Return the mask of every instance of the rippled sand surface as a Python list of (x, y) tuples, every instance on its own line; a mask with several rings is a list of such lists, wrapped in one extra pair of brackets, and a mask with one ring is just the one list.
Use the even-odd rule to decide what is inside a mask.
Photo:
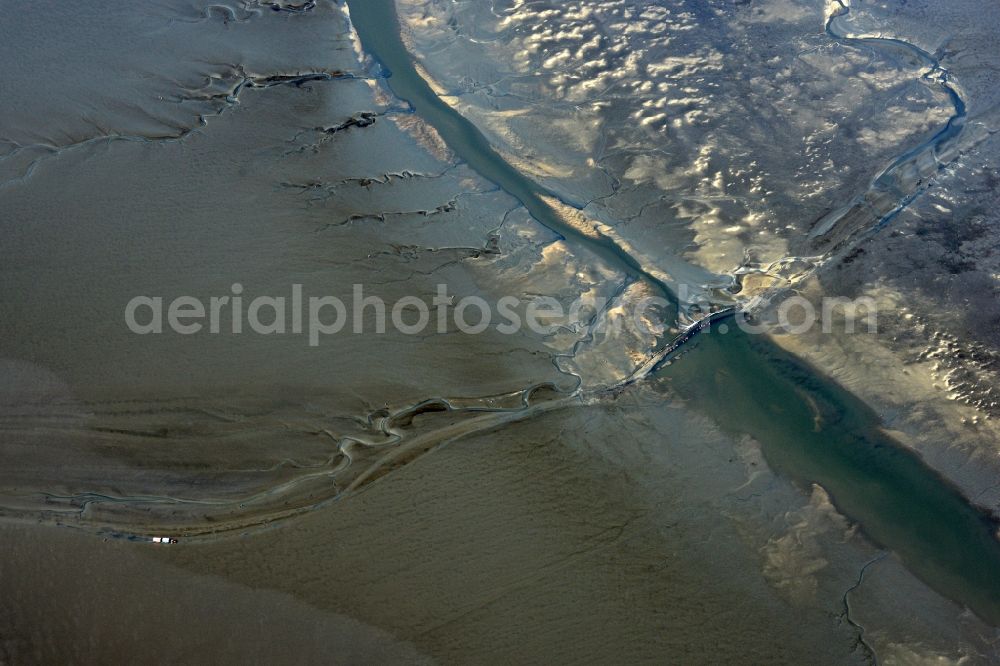
[[(46, 656), (76, 655), (89, 660), (119, 652), (157, 659), (162, 648), (199, 662), (217, 653), (218, 631), (234, 649), (221, 660), (236, 662), (242, 653), (266, 657), (284, 645), (309, 661), (324, 653), (348, 662), (361, 653), (410, 660), (418, 655), (445, 662), (654, 661), (669, 658), (693, 663), (756, 662), (864, 663), (870, 655), (845, 617), (844, 594), (856, 584), (859, 570), (875, 559), (867, 575), (896, 577), (892, 587), (847, 593), (852, 615), (868, 612), (869, 632), (921, 655), (988, 654), (978, 623), (970, 616), (952, 625), (956, 610), (932, 594), (904, 615), (883, 611), (925, 589), (892, 559), (879, 556), (845, 523), (817, 488), (808, 498), (770, 472), (752, 442), (731, 442), (673, 401), (667, 387), (651, 387), (600, 406), (554, 413), (439, 449), (348, 500), (285, 525), (238, 539), (145, 550), (115, 541), (94, 543), (83, 535), (5, 527), (4, 538), (14, 544), (2, 575), (20, 609), (17, 638)], [(43, 584), (55, 589), (53, 596), (32, 594)], [(123, 627), (114, 617), (134, 618)], [(36, 545), (44, 537), (55, 549)], [(173, 610), (191, 604), (189, 614)]]
[[(996, 662), (996, 630), (921, 582), (838, 511), (825, 490), (773, 472), (758, 442), (719, 423), (666, 375), (630, 383), (662, 341), (643, 335), (603, 345), (590, 326), (513, 333), (339, 334), (310, 347), (307, 334), (134, 335), (124, 324), (124, 307), (133, 296), (230, 295), (289, 295), (291, 285), (349, 300), (356, 283), (390, 303), (407, 295), (430, 299), (442, 283), (456, 296), (551, 296), (566, 304), (585, 294), (631, 303), (652, 293), (604, 254), (556, 234), (453, 153), (436, 131), (393, 94), (353, 29), (345, 6), (333, 2), (216, 4), (174, 1), (94, 7), (43, 1), (11, 10), (0, 28), (0, 51), (9, 64), (0, 101), (0, 277), (0, 544), (0, 662), (355, 663), (669, 661), (712, 663)], [(692, 281), (720, 305), (788, 284), (835, 291), (847, 279), (816, 268), (837, 243), (809, 239), (809, 225), (868, 186), (873, 170), (949, 118), (947, 95), (919, 81), (919, 57), (861, 55), (821, 34), (830, 6), (772, 0), (696, 13), (692, 7), (603, 3), (400, 3), (407, 42), (446, 100), (475, 123), (504, 156), (597, 223), (659, 281)], [(888, 344), (878, 385), (858, 378), (845, 343), (790, 340), (788, 345), (875, 405), (900, 374), (901, 346)], [(955, 390), (969, 410), (989, 408), (990, 366), (982, 362)], [(916, 378), (896, 404), (939, 405)], [(921, 427), (912, 410), (886, 423), (904, 438)], [(974, 423), (980, 443), (997, 441), (977, 411), (947, 421)], [(990, 498), (990, 471), (958, 477)], [(944, 453), (931, 466), (951, 474), (969, 459)], [(899, 218), (909, 225), (940, 200), (923, 199)], [(805, 137), (806, 149), (790, 160), (783, 135)], [(674, 334), (699, 312), (684, 309), (665, 325)], [(989, 354), (993, 340), (984, 335), (957, 339)], [(853, 12), (849, 21), (890, 21), (873, 10)], [(960, 250), (977, 258), (993, 247), (985, 240)], [(356, 322), (367, 332), (377, 325), (370, 309)], [(179, 539), (167, 547), (149, 539), (166, 533)], [(760, 52), (760, 43), (786, 44), (779, 53)]]
[(997, 396), (998, 312), (996, 187), (997, 63), (991, 44), (999, 19), (994, 8), (965, 2), (850, 3), (773, 0), (704, 6), (700, 3), (591, 2), (462, 4), (408, 0), (399, 3), (406, 40), (443, 96), (536, 177), (631, 239), (637, 255), (712, 304), (773, 299), (776, 307), (791, 290), (805, 292), (819, 310), (822, 296), (874, 298), (879, 304), (879, 339), (826, 334), (784, 341), (873, 404), (935, 468), (996, 514)]

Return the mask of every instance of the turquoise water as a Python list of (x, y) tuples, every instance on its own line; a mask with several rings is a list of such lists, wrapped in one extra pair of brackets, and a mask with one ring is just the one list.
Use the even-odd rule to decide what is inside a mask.
[(766, 459), (775, 471), (804, 484), (817, 483), (827, 490), (838, 509), (858, 524), (873, 541), (899, 555), (910, 570), (941, 593), (964, 604), (992, 624), (1000, 624), (1000, 544), (995, 537), (996, 523), (972, 507), (952, 485), (928, 468), (919, 457), (882, 432), (878, 416), (862, 402), (801, 361), (784, 352), (763, 337), (749, 335), (732, 326), (725, 336), (716, 331), (700, 336), (694, 348), (669, 368), (671, 384), (696, 408), (711, 415), (721, 428), (735, 435), (749, 433), (761, 444)]
[[(955, 488), (881, 431), (878, 418), (867, 406), (811, 368), (779, 350), (763, 336), (751, 336), (732, 326), (725, 336), (716, 329), (694, 337), (694, 346), (680, 362), (660, 370), (694, 408), (713, 417), (723, 429), (733, 434), (749, 434), (760, 442), (767, 460), (776, 471), (805, 486), (816, 482), (826, 489), (839, 509), (859, 525), (873, 541), (895, 552), (915, 574), (943, 594), (969, 607), (985, 620), (1000, 626), (1000, 542), (995, 537), (996, 524), (968, 503)], [(439, 99), (416, 71), (399, 35), (393, 0), (364, 0), (349, 3), (352, 19), (367, 53), (376, 58), (385, 70), (391, 89), (437, 130), (449, 147), (472, 168), (519, 200), (538, 221), (561, 235), (571, 244), (583, 245), (632, 277), (653, 282), (669, 297), (669, 291), (608, 239), (588, 237), (565, 225), (541, 197), (549, 194), (506, 162), (471, 123)], [(948, 130), (940, 138), (947, 141), (953, 130)]]

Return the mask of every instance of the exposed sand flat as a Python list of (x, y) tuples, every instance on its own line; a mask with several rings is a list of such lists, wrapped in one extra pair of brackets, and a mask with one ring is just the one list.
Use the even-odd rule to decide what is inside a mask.
[[(710, 7), (686, 5), (401, 2), (407, 44), (448, 108), (469, 118), (508, 163), (564, 199), (544, 199), (586, 243), (531, 216), (518, 198), (473, 169), (427, 120), (396, 97), (335, 2), (215, 4), (172, 0), (155, 6), (70, 7), (44, 1), (12, 11), (0, 31), (0, 51), (13, 66), (0, 100), (0, 278), (0, 544), (0, 662), (368, 663), (655, 662), (710, 663), (998, 663), (998, 631), (946, 597), (963, 597), (966, 579), (933, 591), (846, 515), (825, 487), (796, 481), (783, 444), (748, 437), (755, 416), (702, 398), (739, 379), (739, 369), (694, 364), (717, 347), (694, 344), (676, 360), (678, 372), (651, 372), (658, 351), (702, 311), (660, 307), (647, 317), (658, 331), (607, 338), (598, 334), (645, 298), (685, 282), (723, 304), (791, 282), (819, 286), (814, 294), (873, 290), (912, 309), (919, 321), (989, 355), (989, 311), (962, 332), (936, 300), (891, 279), (895, 242), (877, 235), (849, 272), (814, 271), (827, 248), (808, 245), (809, 225), (869, 184), (872, 172), (948, 118), (946, 94), (921, 80), (921, 60), (903, 51), (864, 55), (820, 33), (836, 6), (785, 0)], [(370, 307), (338, 335), (235, 333), (225, 313), (218, 333), (135, 335), (123, 321), (133, 296), (291, 296), (293, 290), (350, 300), (357, 284), (390, 304), (411, 296), (430, 301), (443, 283), (452, 295), (570, 303), (586, 295), (608, 303), (584, 323), (557, 317), (551, 331), (463, 333), (454, 323), (412, 335), (391, 327), (383, 334)], [(903, 385), (913, 345), (777, 338), (870, 403), (889, 426), (978, 502), (996, 508), (991, 465), (968, 471), (995, 434), (986, 420), (994, 377), (982, 356), (929, 369), (933, 349)], [(943, 207), (973, 216), (991, 194), (956, 202), (961, 185), (990, 172), (960, 161), (954, 170), (901, 176), (934, 180), (950, 192), (903, 211), (908, 257), (920, 256), (925, 227)], [(822, 398), (823, 378), (784, 381), (785, 405), (761, 400), (775, 429), (807, 407), (807, 425), (839, 445), (837, 422), (855, 414)], [(991, 274), (989, 234), (961, 243), (962, 279), (980, 285)], [(861, 8), (844, 19), (859, 36), (892, 19)], [(861, 215), (836, 219), (829, 229), (850, 238)], [(968, 154), (985, 160), (991, 144), (981, 131)], [(919, 34), (920, 48), (949, 63), (947, 54)], [(936, 450), (927, 433), (955, 444)]]

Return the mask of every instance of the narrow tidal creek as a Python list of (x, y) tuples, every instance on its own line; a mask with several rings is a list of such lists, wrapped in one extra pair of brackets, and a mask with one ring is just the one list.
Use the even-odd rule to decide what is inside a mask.
[[(841, 512), (860, 525), (872, 541), (897, 554), (914, 573), (940, 593), (970, 608), (986, 621), (1000, 626), (1000, 541), (996, 538), (997, 522), (969, 503), (955, 488), (884, 432), (875, 412), (815, 369), (785, 353), (764, 336), (751, 336), (732, 326), (723, 335), (719, 319), (683, 341), (686, 353), (680, 362), (658, 368), (693, 408), (711, 416), (725, 432), (750, 435), (760, 442), (771, 467), (802, 485), (821, 484)], [(608, 238), (583, 233), (567, 224), (544, 199), (552, 195), (506, 162), (471, 123), (439, 98), (417, 71), (399, 33), (394, 0), (349, 0), (350, 15), (366, 52), (381, 64), (391, 90), (436, 130), (453, 151), (473, 169), (517, 199), (538, 222), (564, 237), (570, 245), (584, 246), (633, 279), (651, 282), (666, 297), (676, 301), (665, 285)], [(965, 106), (932, 56), (903, 41), (883, 39), (854, 40), (836, 32), (846, 6), (826, 24), (829, 36), (847, 47), (860, 42), (870, 48), (908, 48), (935, 69), (956, 110), (948, 125), (925, 143), (901, 155), (874, 180), (871, 187), (883, 194), (895, 174), (922, 152), (942, 150), (961, 130)], [(901, 193), (875, 223), (884, 224), (911, 194)]]

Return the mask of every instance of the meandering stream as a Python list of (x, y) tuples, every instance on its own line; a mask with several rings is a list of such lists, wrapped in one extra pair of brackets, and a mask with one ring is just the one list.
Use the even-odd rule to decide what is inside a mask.
[[(664, 340), (660, 352), (691, 346), (683, 361), (657, 371), (667, 376), (691, 407), (712, 416), (724, 431), (750, 435), (760, 442), (770, 466), (801, 484), (821, 484), (841, 511), (860, 526), (873, 541), (897, 554), (911, 570), (939, 592), (967, 606), (992, 624), (1000, 624), (1000, 550), (995, 521), (971, 505), (954, 487), (882, 431), (879, 419), (866, 405), (810, 367), (780, 350), (764, 336), (752, 336), (736, 328), (723, 335), (716, 322), (676, 341)], [(349, 3), (352, 20), (366, 52), (380, 63), (394, 93), (408, 103), (469, 166), (516, 198), (540, 223), (563, 236), (571, 246), (584, 246), (635, 280), (647, 280), (672, 299), (669, 289), (608, 237), (583, 233), (564, 222), (543, 197), (553, 196), (504, 160), (475, 126), (437, 96), (417, 71), (401, 39), (393, 0), (362, 0)], [(899, 192), (899, 174), (929, 151), (936, 158), (961, 131), (966, 106), (935, 58), (919, 48), (899, 40), (875, 38), (854, 39), (839, 32), (839, 24), (849, 8), (843, 4), (827, 21), (826, 29), (831, 38), (848, 47), (907, 48), (925, 62), (950, 96), (956, 111), (945, 127), (919, 146), (904, 152), (874, 178), (870, 187), (828, 224), (835, 227), (848, 209), (888, 196), (890, 204), (875, 205), (871, 221), (875, 228), (885, 223), (920, 191)]]

